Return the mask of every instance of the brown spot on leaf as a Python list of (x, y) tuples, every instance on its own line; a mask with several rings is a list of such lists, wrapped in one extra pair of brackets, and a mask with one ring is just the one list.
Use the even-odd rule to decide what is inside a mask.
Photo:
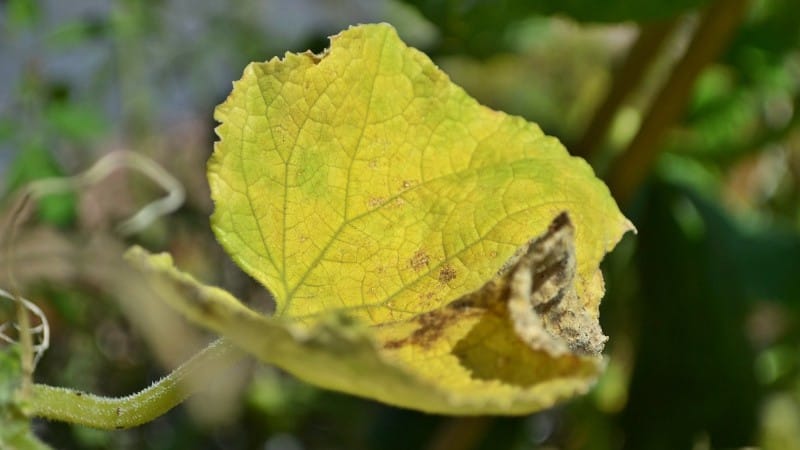
[(445, 264), (440, 271), (438, 279), (441, 283), (445, 284), (453, 280), (457, 277), (457, 273), (455, 269), (451, 265)]
[(422, 300), (429, 300), (433, 298), (435, 294), (431, 291), (429, 291), (419, 295), (419, 299)]
[(421, 346), (426, 348), (431, 346), (434, 341), (441, 337), (448, 325), (456, 319), (456, 315), (451, 311), (447, 309), (438, 310), (423, 314), (417, 317), (416, 320), (421, 326), (413, 332), (410, 337), (410, 343)]
[(406, 190), (412, 187), (417, 182), (410, 180), (403, 180), (401, 184), (401, 190)]
[(421, 249), (414, 253), (414, 254), (410, 260), (409, 263), (413, 270), (418, 272), (428, 266), (430, 259), (424, 249)]
[(383, 204), (384, 200), (382, 197), (371, 197), (368, 201), (367, 203), (370, 208), (375, 208)]
[(388, 341), (384, 344), (384, 348), (391, 349), (395, 349), (407, 345), (415, 345), (425, 348), (429, 348), (446, 332), (447, 328), (460, 319), (466, 318), (476, 314), (481, 314), (482, 312), (478, 310), (472, 310), (461, 307), (446, 306), (446, 307), (416, 316), (413, 320), (419, 324), (418, 328), (408, 336), (404, 338), (396, 340)]
[(391, 340), (384, 343), (383, 347), (390, 350), (399, 348), (403, 346), (408, 343), (409, 338), (405, 338), (403, 339)]
[(496, 360), (496, 366), (498, 369), (502, 369), (506, 367), (508, 363), (508, 357), (504, 356), (498, 356)]

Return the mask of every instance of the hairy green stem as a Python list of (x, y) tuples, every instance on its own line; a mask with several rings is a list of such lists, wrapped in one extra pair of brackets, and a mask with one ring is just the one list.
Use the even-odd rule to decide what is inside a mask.
[(116, 398), (105, 397), (70, 389), (39, 384), (34, 384), (30, 404), (33, 416), (103, 429), (122, 429), (137, 426), (154, 420), (182, 402), (193, 393), (214, 382), (223, 370), (239, 359), (243, 354), (225, 339), (218, 339), (175, 370), (150, 386), (137, 393), (128, 396)]

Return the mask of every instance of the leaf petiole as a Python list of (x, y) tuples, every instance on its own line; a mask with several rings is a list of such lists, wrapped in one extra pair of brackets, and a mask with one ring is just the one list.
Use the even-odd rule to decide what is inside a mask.
[(164, 414), (194, 393), (214, 382), (224, 370), (239, 360), (244, 355), (226, 339), (220, 339), (213, 342), (175, 370), (148, 387), (134, 394), (118, 398), (100, 396), (77, 390), (40, 384), (33, 385), (32, 395), (29, 402), (30, 414), (36, 417), (72, 423), (100, 429), (122, 429), (134, 427), (151, 421)]

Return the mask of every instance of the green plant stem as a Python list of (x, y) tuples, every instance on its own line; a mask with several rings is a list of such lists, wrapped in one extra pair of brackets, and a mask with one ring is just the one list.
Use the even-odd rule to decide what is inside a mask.
[(747, 11), (748, 0), (717, 0), (708, 7), (703, 14), (699, 25), (686, 52), (677, 64), (645, 115), (640, 129), (626, 150), (614, 163), (608, 177), (609, 187), (619, 203), (628, 203), (641, 182), (645, 179), (662, 148), (662, 140), (667, 131), (679, 118), (689, 100), (695, 81), (703, 69), (714, 60), (728, 42)]
[(105, 397), (70, 389), (39, 384), (34, 384), (30, 405), (33, 416), (103, 429), (122, 429), (137, 426), (153, 420), (184, 401), (188, 397), (205, 386), (217, 381), (223, 370), (239, 359), (243, 354), (225, 339), (218, 339), (185, 363), (163, 378), (139, 392), (128, 396), (116, 398)]
[[(28, 311), (18, 293), (17, 285), (12, 266), (8, 265), (7, 274), (10, 285), (11, 293), (16, 303), (16, 321), (18, 329), (18, 340), (20, 347), (22, 378), (19, 394), (20, 398), (25, 399), (30, 396), (33, 383), (34, 360), (33, 339), (30, 333), (30, 322)], [(30, 196), (26, 194), (19, 197), (12, 211), (8, 234), (8, 241), (4, 242), (5, 250), (4, 256), (10, 261), (14, 258), (16, 250), (15, 246), (17, 233), (20, 225), (26, 219), (26, 208), (29, 204)]]
[(22, 301), (15, 293), (16, 301), (17, 326), (19, 327), (19, 336), (18, 338), (21, 351), (21, 358), (22, 380), (19, 392), (22, 399), (28, 398), (31, 393), (34, 367), (33, 361), (34, 361), (33, 341), (30, 332), (30, 320), (28, 316), (28, 311)]

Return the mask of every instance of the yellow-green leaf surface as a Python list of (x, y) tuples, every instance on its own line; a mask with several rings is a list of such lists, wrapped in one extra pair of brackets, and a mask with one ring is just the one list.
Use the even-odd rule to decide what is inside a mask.
[[(274, 318), (261, 318), (237, 331), (240, 340), (259, 340), (257, 355), (317, 384), (403, 406), (441, 413), (526, 413), (589, 388), (603, 364), (597, 346), (582, 351), (559, 334), (562, 328), (579, 334), (590, 328), (594, 344), (604, 342), (595, 321), (603, 289), (598, 264), (630, 226), (602, 183), (583, 160), (569, 156), (559, 142), (525, 120), (483, 107), (457, 86), (422, 53), (405, 45), (390, 25), (355, 26), (333, 38), (325, 54), (286, 54), (284, 58), (249, 65), (226, 101), (215, 110), (220, 139), (209, 164), (209, 179), (216, 208), (211, 222), (216, 235), (235, 262), (272, 292), (278, 305)], [(513, 265), (535, 237), (555, 240), (531, 246), (530, 253), (559, 251), (559, 263), (552, 263), (562, 284), (546, 308), (563, 298), (558, 315), (579, 318), (567, 327), (559, 322), (544, 330), (532, 303), (521, 319), (499, 288), (484, 287), (502, 272), (492, 286), (520, 285), (512, 273), (525, 273), (532, 292), (540, 284), (537, 265), (554, 259), (546, 254), (524, 258), (525, 271)], [(330, 342), (314, 349), (332, 354), (321, 366), (313, 356), (298, 352), (291, 363), (270, 353), (281, 347), (299, 351), (305, 343), (283, 341), (323, 329)], [(465, 295), (492, 291), (492, 300), (464, 303)], [(285, 339), (276, 338), (269, 329), (291, 327)], [(233, 322), (211, 326), (225, 334), (236, 329)], [(562, 213), (567, 213), (557, 234), (551, 224)], [(344, 337), (357, 328), (358, 346)], [(361, 325), (342, 325), (342, 314)]]

